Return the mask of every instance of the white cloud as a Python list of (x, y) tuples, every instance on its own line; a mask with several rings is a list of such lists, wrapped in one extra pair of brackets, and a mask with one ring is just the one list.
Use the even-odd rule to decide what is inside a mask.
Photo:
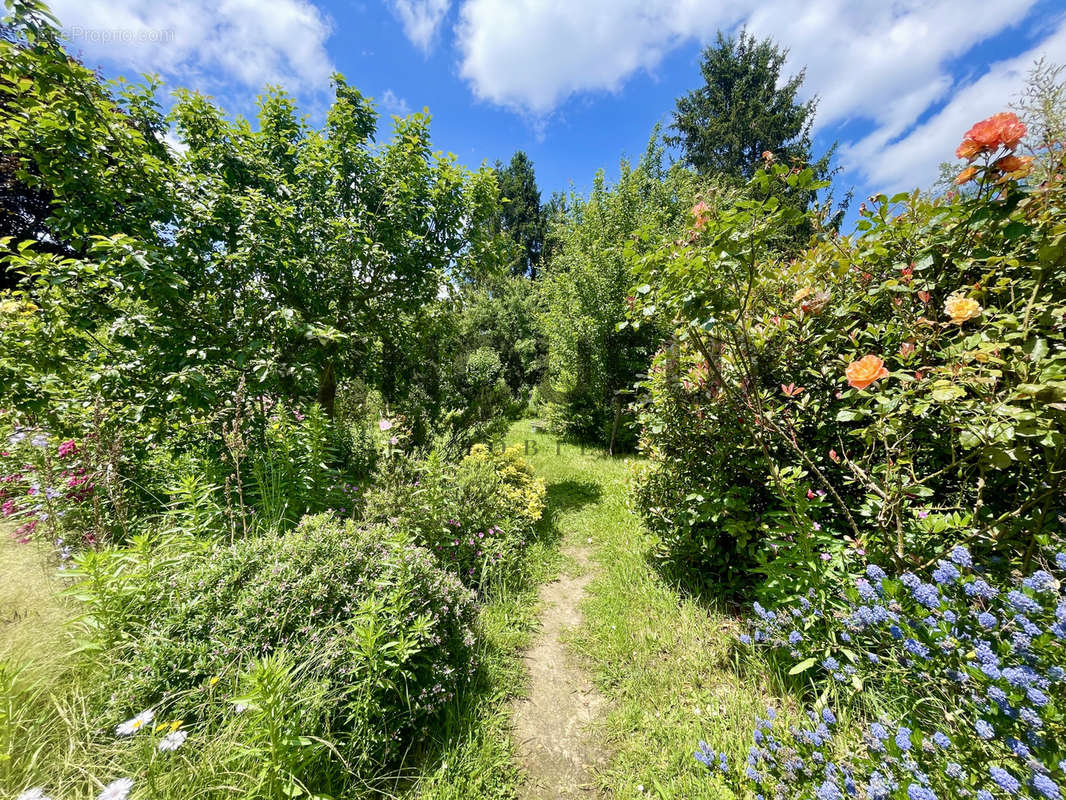
[(451, 0), (388, 0), (392, 10), (399, 19), (408, 39), (423, 51), (428, 53), (432, 45), (438, 30), (451, 5)]
[(295, 91), (317, 91), (327, 87), (333, 67), (324, 45), (331, 32), (330, 22), (310, 0), (272, 0), (268, 8), (256, 0), (186, 0), (180, 3), (163, 3), (152, 0), (53, 0), (52, 7), (61, 22), (73, 53), (81, 53), (89, 64), (98, 59), (140, 72), (156, 72), (204, 85), (234, 83), (258, 90), (268, 83), (277, 83)]
[(886, 136), (886, 128), (882, 128), (847, 146), (841, 154), (845, 166), (854, 173), (864, 175), (869, 184), (888, 193), (929, 184), (936, 175), (939, 163), (954, 160), (954, 150), (967, 129), (975, 122), (1007, 108), (1008, 104), (1024, 85), (1027, 73), (1037, 58), (1043, 56), (1054, 62), (1066, 61), (1066, 17), (1062, 17), (1052, 29), (1052, 33), (1029, 50), (1015, 57), (996, 62), (978, 79), (968, 85), (954, 89), (949, 100), (937, 112), (895, 141)]
[(391, 89), (386, 89), (381, 99), (381, 106), (387, 113), (398, 116), (407, 116), (412, 112), (405, 99), (399, 96)]
[[(969, 93), (970, 111), (960, 102), (952, 63), (980, 42), (1023, 21), (1038, 0), (999, 0), (995, 3), (974, 3), (970, 0), (897, 0), (887, 3), (832, 0), (462, 0), (456, 32), (461, 72), (477, 97), (543, 121), (568, 98), (587, 91), (617, 91), (639, 70), (654, 72), (666, 54), (686, 42), (709, 42), (719, 29), (734, 30), (743, 25), (757, 37), (769, 36), (790, 51), (787, 73), (806, 68), (805, 91), (820, 96), (816, 124), (823, 129), (859, 119), (871, 133), (843, 150), (848, 165), (857, 167), (872, 179), (890, 180), (891, 168), (867, 160), (895, 147), (892, 143), (909, 132), (916, 122), (950, 96), (952, 112), (976, 120), (976, 98), (988, 98), (978, 106), (1002, 108), (1018, 83), (990, 78)], [(1066, 60), (1066, 49), (1051, 41), (1052, 60)], [(953, 131), (946, 141), (931, 142), (928, 147), (941, 153), (957, 133)], [(1022, 56), (1012, 69), (1024, 68), (1027, 57)], [(699, 80), (693, 68), (692, 85)]]

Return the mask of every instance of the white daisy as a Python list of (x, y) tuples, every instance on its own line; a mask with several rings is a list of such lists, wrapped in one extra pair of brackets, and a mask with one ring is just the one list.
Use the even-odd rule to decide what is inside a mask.
[(117, 736), (131, 736), (139, 730), (150, 723), (154, 718), (154, 712), (151, 710), (146, 710), (116, 727), (115, 732)]
[(98, 796), (96, 800), (127, 800), (134, 781), (130, 778), (122, 778), (114, 781), (105, 786)]
[(158, 744), (158, 749), (164, 752), (177, 750), (185, 741), (188, 735), (186, 731), (178, 731), (169, 732)]
[(18, 796), (16, 800), (52, 800), (44, 792), (43, 787), (34, 787), (24, 791)]

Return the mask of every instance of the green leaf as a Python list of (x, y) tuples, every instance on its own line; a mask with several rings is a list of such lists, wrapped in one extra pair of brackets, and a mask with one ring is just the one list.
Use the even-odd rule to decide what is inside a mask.
[(800, 662), (792, 667), (789, 671), (788, 675), (795, 675), (804, 672), (814, 666), (817, 662), (816, 658), (812, 657)]

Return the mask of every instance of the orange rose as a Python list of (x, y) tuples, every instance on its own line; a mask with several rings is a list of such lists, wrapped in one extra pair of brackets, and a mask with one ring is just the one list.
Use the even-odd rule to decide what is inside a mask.
[(972, 180), (979, 172), (978, 167), (972, 165), (961, 171), (954, 181), (954, 185), (962, 185)]
[(956, 156), (971, 161), (979, 155), (982, 151), (982, 146), (973, 140), (964, 140), (959, 146), (956, 151)]
[(992, 151), (1001, 146), (1011, 150), (1015, 149), (1025, 135), (1027, 130), (1025, 126), (1013, 112), (1001, 112), (977, 123), (966, 132), (960, 150), (969, 141), (974, 143), (983, 151)]
[(862, 390), (874, 382), (889, 375), (889, 371), (885, 367), (882, 359), (874, 355), (868, 355), (856, 361), (851, 362), (846, 369), (847, 383), (854, 388)]
[(992, 165), (1002, 172), (1008, 174), (1014, 178), (1018, 178), (1025, 177), (1031, 170), (1033, 158), (1031, 156), (1019, 157), (1013, 154), (1000, 158)]

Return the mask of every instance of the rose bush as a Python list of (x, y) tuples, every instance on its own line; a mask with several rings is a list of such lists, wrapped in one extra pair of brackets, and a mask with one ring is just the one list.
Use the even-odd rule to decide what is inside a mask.
[[(759, 566), (769, 593), (822, 581), (828, 565), (844, 566), (868, 552), (903, 568), (929, 564), (958, 542), (1025, 567), (1036, 547), (1063, 528), (1055, 500), (1063, 490), (1066, 357), (1062, 336), (1066, 309), (1066, 217), (1061, 176), (1035, 187), (1024, 183), (1024, 165), (1009, 160), (1025, 130), (1013, 115), (998, 115), (971, 128), (958, 152), (972, 161), (975, 190), (929, 199), (917, 193), (874, 197), (861, 207), (856, 235), (843, 237), (822, 226), (804, 252), (780, 246), (786, 231), (818, 221), (776, 201), (778, 184), (816, 188), (812, 174), (766, 163), (740, 200), (727, 191), (710, 192), (690, 230), (666, 239), (649, 229), (631, 256), (642, 281), (630, 325), (649, 318), (672, 321), (673, 339), (656, 358), (646, 383), (642, 444), (652, 463), (636, 487), (637, 505), (663, 542), (664, 556), (694, 569), (706, 582), (743, 584), (736, 570)], [(807, 508), (796, 500), (821, 492), (825, 501)]]

